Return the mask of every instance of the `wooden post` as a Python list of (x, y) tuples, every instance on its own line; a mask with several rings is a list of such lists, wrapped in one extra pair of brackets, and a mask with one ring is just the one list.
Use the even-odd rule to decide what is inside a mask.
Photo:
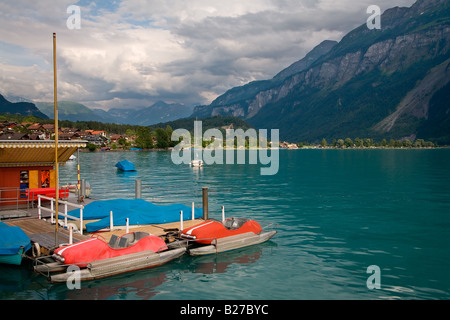
[(202, 188), (203, 202), (203, 218), (204, 220), (208, 220), (208, 187), (204, 187)]
[(71, 223), (69, 226), (69, 244), (73, 244), (73, 226)]
[(41, 207), (41, 199), (39, 194), (38, 197), (38, 218), (40, 219), (42, 218)]
[(184, 230), (183, 229), (183, 211), (180, 211), (180, 231)]
[(80, 230), (79, 230), (81, 235), (83, 235), (83, 208), (80, 208)]
[(56, 33), (53, 33), (53, 58), (54, 80), (54, 117), (55, 129), (54, 127), (55, 133), (55, 171), (56, 175), (55, 188), (55, 213), (56, 217), (55, 232), (55, 246), (59, 246), (58, 229), (58, 212), (59, 190), (59, 186), (58, 163), (58, 124), (57, 101), (57, 77), (56, 54)]
[(52, 224), (54, 222), (53, 218), (54, 208), (53, 204), (53, 200), (50, 201), (51, 216), (51, 220), (50, 220)]
[(64, 206), (64, 215), (65, 213), (64, 220), (64, 225), (66, 228), (67, 224), (67, 211), (68, 213), (67, 208), (67, 204), (65, 201)]
[(79, 146), (77, 149), (77, 182), (77, 189), (78, 199), (78, 203), (81, 203), (81, 194), (80, 177), (80, 171), (79, 154)]
[(141, 179), (136, 179), (135, 182), (135, 199), (141, 199), (142, 197), (142, 183)]
[(83, 197), (84, 199), (86, 192), (86, 183), (85, 179), (81, 179), (79, 194), (82, 196), (80, 196), (80, 200), (81, 202), (81, 197)]

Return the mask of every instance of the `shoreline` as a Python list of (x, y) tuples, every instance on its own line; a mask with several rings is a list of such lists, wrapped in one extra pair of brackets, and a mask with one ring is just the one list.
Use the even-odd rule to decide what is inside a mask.
[[(287, 148), (274, 148), (273, 150), (423, 150), (446, 149), (450, 149), (450, 146), (428, 147), (364, 147), (327, 147), (305, 146), (307, 147)], [(97, 149), (92, 151), (87, 148), (81, 148), (80, 152), (139, 152), (145, 151), (147, 152), (151, 151), (155, 152), (166, 151), (173, 151), (173, 148), (162, 149), (158, 148), (143, 149), (139, 150), (121, 149), (117, 149), (105, 150)], [(198, 148), (203, 151), (206, 150), (219, 150), (225, 150), (223, 151), (231, 150), (235, 151), (246, 150), (272, 150), (271, 148), (233, 148), (229, 149), (225, 148), (214, 148), (216, 149)], [(194, 150), (194, 148), (188, 148), (187, 150)]]

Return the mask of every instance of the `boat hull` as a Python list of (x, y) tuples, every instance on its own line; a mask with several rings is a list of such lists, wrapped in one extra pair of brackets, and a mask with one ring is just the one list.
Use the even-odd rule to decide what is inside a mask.
[[(158, 253), (151, 251), (147, 251), (96, 261), (88, 264), (86, 268), (80, 269), (72, 272), (66, 272), (49, 276), (49, 281), (53, 283), (67, 282), (69, 280), (78, 279), (81, 281), (85, 281), (98, 279), (116, 275), (123, 273), (145, 269), (155, 267), (166, 263), (183, 255), (186, 251), (186, 247), (181, 247)], [(35, 271), (42, 271), (46, 268), (42, 266), (37, 270), (35, 267)], [(55, 270), (61, 271), (61, 267), (57, 268), (56, 264), (53, 268)], [(65, 265), (66, 270), (69, 266)]]
[(241, 248), (258, 244), (265, 242), (272, 238), (276, 234), (276, 230), (267, 232), (256, 234), (250, 232), (233, 236), (218, 239), (213, 241), (210, 245), (206, 245), (192, 248), (188, 250), (189, 254), (192, 256), (196, 256), (214, 254), (224, 252)]
[(20, 227), (10, 226), (5, 223), (0, 222), (0, 263), (16, 265), (20, 265), (22, 261), (23, 254), (28, 251), (31, 247), (31, 242), (29, 238), (25, 233)]
[(0, 255), (0, 264), (6, 264), (17, 265), (21, 265), (23, 256), (24, 250), (21, 248), (17, 254), (10, 254)]

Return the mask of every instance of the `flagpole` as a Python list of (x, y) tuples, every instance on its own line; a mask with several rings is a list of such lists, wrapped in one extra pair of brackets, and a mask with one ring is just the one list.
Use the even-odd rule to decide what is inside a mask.
[(59, 225), (58, 220), (59, 210), (58, 212), (59, 192), (59, 185), (58, 162), (58, 124), (57, 101), (57, 78), (56, 55), (56, 33), (53, 33), (53, 57), (54, 79), (54, 123), (55, 131), (55, 177), (56, 175), (55, 184), (55, 215), (56, 219), (55, 230), (55, 244), (56, 248), (59, 244), (58, 233), (58, 227)]

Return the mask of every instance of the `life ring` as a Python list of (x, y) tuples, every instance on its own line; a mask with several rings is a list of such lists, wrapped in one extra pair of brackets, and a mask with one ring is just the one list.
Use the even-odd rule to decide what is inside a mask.
[(78, 227), (76, 224), (72, 223), (68, 223), (67, 226), (68, 231), (70, 228), (71, 225), (72, 227), (74, 232), (79, 232)]
[(32, 255), (35, 259), (36, 258), (40, 257), (41, 253), (40, 247), (39, 243), (35, 242), (34, 241), (32, 248)]

